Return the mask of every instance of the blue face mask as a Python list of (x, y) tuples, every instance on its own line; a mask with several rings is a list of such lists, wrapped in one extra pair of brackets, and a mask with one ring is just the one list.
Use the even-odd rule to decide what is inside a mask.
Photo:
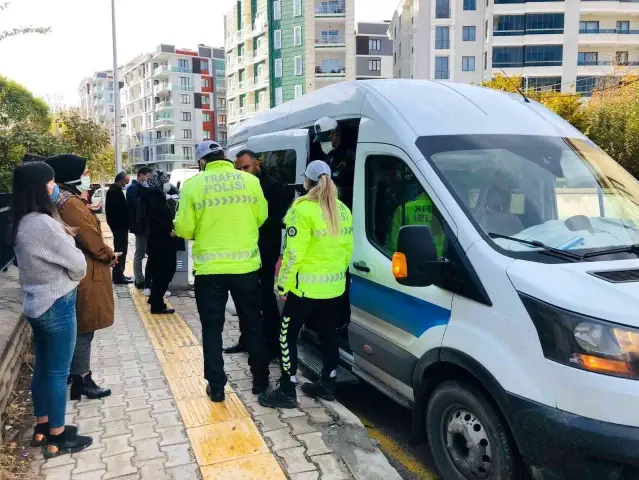
[(57, 201), (60, 192), (59, 187), (56, 183), (53, 188), (53, 192), (50, 196), (50, 199), (52, 203), (55, 203)]

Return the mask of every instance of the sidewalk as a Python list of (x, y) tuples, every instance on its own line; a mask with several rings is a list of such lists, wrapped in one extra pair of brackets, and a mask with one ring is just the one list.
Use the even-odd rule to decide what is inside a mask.
[[(261, 407), (251, 392), (251, 378), (245, 353), (225, 358), (225, 367), (230, 380), (225, 403), (214, 404), (206, 397), (199, 321), (192, 292), (176, 292), (169, 300), (177, 314), (166, 316), (151, 315), (145, 298), (135, 287), (119, 287), (115, 288), (116, 300), (115, 326), (97, 333), (92, 356), (92, 369), (97, 382), (112, 389), (113, 394), (106, 399), (68, 402), (67, 423), (76, 423), (81, 432), (95, 437), (89, 450), (47, 461), (38, 453), (33, 472), (35, 478), (72, 480), (89, 479), (254, 479), (331, 480), (360, 478), (393, 480), (401, 478), (370, 440), (358, 420), (336, 402), (320, 403), (298, 392), (299, 408), (294, 410), (275, 410)], [(228, 314), (223, 337), (226, 345), (232, 343), (239, 336), (238, 319)], [(271, 366), (272, 383), (279, 378), (279, 367)]]

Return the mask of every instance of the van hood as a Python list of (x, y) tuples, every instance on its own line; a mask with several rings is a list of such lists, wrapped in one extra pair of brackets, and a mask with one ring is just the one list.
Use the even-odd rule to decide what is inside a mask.
[[(516, 290), (550, 304), (578, 313), (630, 326), (639, 327), (639, 259), (628, 260), (555, 264), (546, 264), (521, 260), (516, 260), (509, 265), (506, 272)], [(603, 272), (623, 272), (637, 270), (634, 280), (615, 283), (600, 278), (595, 274)], [(626, 274), (629, 279), (634, 275)]]

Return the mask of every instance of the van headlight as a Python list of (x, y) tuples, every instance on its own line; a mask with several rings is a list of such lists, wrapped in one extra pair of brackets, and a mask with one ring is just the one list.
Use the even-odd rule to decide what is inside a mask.
[(548, 359), (580, 369), (619, 377), (639, 379), (639, 329), (624, 326), (582, 315), (556, 307), (524, 294), (518, 293), (537, 330), (544, 355)]

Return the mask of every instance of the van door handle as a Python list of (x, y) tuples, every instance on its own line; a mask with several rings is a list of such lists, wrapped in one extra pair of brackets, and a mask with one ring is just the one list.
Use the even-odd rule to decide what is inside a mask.
[(368, 273), (370, 272), (370, 268), (366, 266), (365, 262), (354, 262), (353, 265), (356, 270)]

